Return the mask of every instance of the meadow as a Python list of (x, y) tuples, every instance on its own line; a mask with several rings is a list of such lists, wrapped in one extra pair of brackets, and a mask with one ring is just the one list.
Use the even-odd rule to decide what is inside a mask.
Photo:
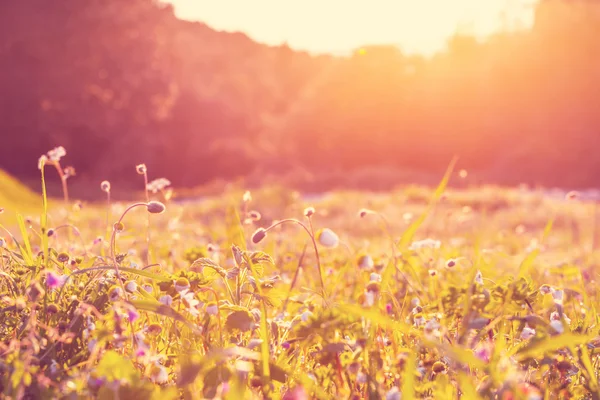
[[(218, 196), (183, 200), (165, 179), (147, 181), (159, 171), (147, 171), (145, 165), (131, 166), (131, 174), (139, 174), (140, 189), (129, 202), (111, 201), (109, 181), (96, 184), (98, 202), (83, 203), (67, 197), (69, 172), (59, 164), (64, 150), (54, 149), (40, 160), (42, 195), (34, 196), (12, 182), (3, 188), (0, 242), (0, 391), (4, 398), (195, 399), (333, 399), (600, 399), (598, 380), (598, 242), (596, 203), (575, 192), (559, 199), (532, 189), (469, 185), (468, 175), (450, 166), (437, 188), (410, 186), (387, 192), (339, 191), (310, 196), (277, 185), (250, 191), (233, 185)], [(45, 176), (59, 173), (65, 193), (64, 199), (47, 199)]]

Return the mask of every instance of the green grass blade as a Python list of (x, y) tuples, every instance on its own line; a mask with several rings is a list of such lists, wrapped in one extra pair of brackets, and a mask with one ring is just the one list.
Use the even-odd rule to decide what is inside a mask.
[(406, 229), (401, 238), (399, 244), (401, 251), (408, 247), (412, 241), (418, 229), (426, 219), (432, 209), (442, 196), (450, 179), (457, 161), (455, 156), (450, 163), (442, 179), (431, 198), (426, 210)]
[(33, 265), (33, 258), (34, 260), (33, 254), (29, 240), (27, 229), (22, 215), (17, 213), (17, 219), (20, 231), (21, 231), (23, 242), (25, 247), (24, 252), (21, 247), (22, 255), (28, 264)]
[(529, 343), (529, 344), (518, 351), (515, 355), (517, 359), (522, 360), (527, 358), (542, 357), (545, 353), (559, 350), (571, 346), (576, 346), (589, 343), (595, 336), (593, 335), (579, 335), (571, 333), (566, 333), (559, 335), (546, 338), (539, 341)]
[(133, 305), (137, 310), (150, 312), (170, 318), (182, 323), (188, 327), (193, 332), (198, 335), (202, 335), (202, 331), (194, 324), (188, 320), (172, 308), (157, 301), (145, 300), (130, 300), (129, 303)]

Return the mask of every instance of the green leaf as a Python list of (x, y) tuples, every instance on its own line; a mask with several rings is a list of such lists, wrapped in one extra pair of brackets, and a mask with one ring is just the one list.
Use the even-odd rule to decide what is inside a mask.
[(463, 372), (459, 372), (457, 377), (458, 377), (459, 386), (462, 393), (462, 398), (472, 400), (480, 400), (481, 398), (469, 376)]
[(455, 156), (451, 161), (441, 181), (437, 187), (425, 211), (406, 229), (401, 238), (399, 244), (400, 249), (403, 250), (407, 248), (411, 243), (416, 232), (425, 220), (437, 202), (438, 202), (446, 188), (455, 166), (457, 159)]
[(33, 265), (33, 259), (34, 259), (27, 231), (23, 217), (21, 214), (17, 214), (17, 218), (19, 227), (21, 232), (23, 241), (25, 246), (25, 253), (22, 252), (23, 256), (27, 262), (31, 265)]
[[(530, 268), (533, 264), (540, 252), (538, 248), (536, 248), (527, 255), (519, 267), (519, 272), (518, 277), (525, 277), (528, 273)], [(540, 244), (543, 243), (549, 234), (552, 228), (554, 217), (551, 217), (548, 221), (543, 232), (542, 237)]]
[(97, 367), (98, 376), (106, 378), (109, 381), (117, 381), (124, 380), (129, 383), (133, 383), (139, 379), (139, 375), (131, 360), (124, 357), (115, 351), (110, 350), (105, 353)]
[(410, 325), (400, 322), (392, 320), (389, 316), (385, 315), (374, 309), (368, 309), (355, 305), (339, 305), (337, 306), (341, 311), (359, 318), (363, 317), (386, 328), (395, 330), (402, 333), (413, 333), (418, 332)]
[(547, 337), (547, 338), (535, 341), (532, 340), (529, 344), (522, 348), (516, 353), (516, 357), (521, 360), (534, 357), (541, 357), (546, 353), (555, 351), (570, 346), (576, 346), (588, 343), (596, 336), (592, 335), (579, 335), (571, 333), (565, 333), (560, 335)]
[(168, 317), (184, 324), (194, 332), (195, 334), (200, 335), (202, 334), (201, 330), (194, 324), (188, 320), (182, 315), (170, 307), (159, 302), (155, 300), (130, 300), (129, 303), (133, 305), (137, 310), (151, 312)]
[(416, 357), (414, 353), (410, 351), (406, 360), (403, 371), (402, 376), (402, 385), (401, 387), (402, 399), (407, 400), (411, 400), (415, 398), (415, 381), (416, 361)]

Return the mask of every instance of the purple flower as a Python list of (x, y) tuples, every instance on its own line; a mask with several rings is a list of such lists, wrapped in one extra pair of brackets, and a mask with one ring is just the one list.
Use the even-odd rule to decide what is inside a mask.
[(46, 276), (46, 284), (49, 289), (55, 289), (63, 286), (68, 276), (64, 275), (60, 275), (54, 272), (50, 271), (49, 271)]

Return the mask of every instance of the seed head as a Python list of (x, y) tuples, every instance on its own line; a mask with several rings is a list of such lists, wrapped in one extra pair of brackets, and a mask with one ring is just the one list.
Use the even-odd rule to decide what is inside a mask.
[(310, 218), (315, 212), (315, 208), (313, 207), (306, 207), (304, 211), (304, 216), (308, 218)]
[(47, 234), (48, 237), (52, 237), (55, 233), (55, 230), (53, 229), (48, 229)]
[(323, 246), (327, 248), (336, 248), (339, 244), (339, 238), (335, 232), (328, 228), (323, 228), (317, 235), (317, 239), (319, 243)]
[(57, 259), (58, 261), (63, 263), (68, 261), (70, 258), (69, 254), (65, 253), (66, 252), (62, 252), (58, 254)]
[(258, 221), (262, 218), (261, 214), (257, 211), (253, 210), (248, 213), (249, 218), (253, 221)]
[(138, 164), (136, 167), (136, 172), (140, 175), (145, 175), (147, 172), (147, 168), (145, 164)]
[(115, 231), (120, 232), (124, 230), (124, 224), (122, 222), (118, 222), (114, 224), (114, 227)]
[(49, 161), (47, 156), (46, 155), (42, 155), (38, 160), (38, 169), (40, 170), (44, 169), (43, 168), (48, 162)]
[(252, 236), (252, 242), (256, 244), (263, 240), (266, 236), (267, 235), (267, 231), (263, 228), (258, 228), (254, 233)]
[(456, 266), (456, 261), (453, 259), (449, 259), (446, 264), (448, 268), (452, 268), (452, 267)]
[(100, 185), (101, 190), (107, 193), (109, 193), (111, 189), (111, 185), (109, 181), (105, 180), (106, 181), (102, 181)]
[(367, 215), (372, 213), (374, 212), (365, 208), (359, 210), (359, 216), (360, 218), (364, 218)]
[(438, 361), (434, 363), (432, 367), (432, 371), (436, 374), (443, 372), (446, 368), (446, 366), (443, 362), (439, 361)]
[(566, 199), (569, 200), (575, 200), (579, 198), (580, 196), (578, 192), (576, 191), (571, 191), (566, 194)]
[(54, 314), (58, 313), (59, 309), (57, 305), (54, 303), (50, 303), (46, 308), (46, 312), (49, 314)]
[(164, 212), (166, 208), (164, 204), (158, 201), (151, 201), (147, 203), (147, 208), (148, 212), (155, 214), (159, 214)]

